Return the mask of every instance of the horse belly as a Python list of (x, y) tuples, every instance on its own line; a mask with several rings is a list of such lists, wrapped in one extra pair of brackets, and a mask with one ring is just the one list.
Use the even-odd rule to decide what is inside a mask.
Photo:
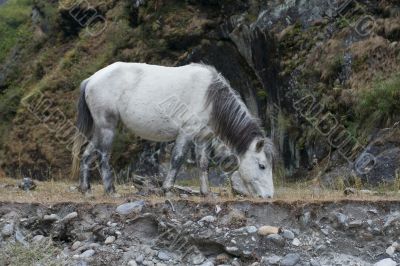
[(175, 140), (180, 130), (180, 126), (173, 122), (171, 118), (167, 117), (158, 110), (150, 105), (138, 104), (123, 116), (121, 118), (124, 124), (136, 135), (144, 139), (162, 142)]

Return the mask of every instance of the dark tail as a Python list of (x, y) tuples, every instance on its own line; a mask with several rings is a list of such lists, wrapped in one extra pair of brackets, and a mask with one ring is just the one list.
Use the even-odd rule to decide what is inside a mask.
[(79, 165), (80, 158), (80, 151), (82, 146), (87, 142), (91, 135), (93, 126), (93, 119), (85, 99), (86, 93), (86, 86), (89, 80), (88, 78), (81, 83), (80, 88), (80, 96), (78, 104), (78, 112), (76, 126), (78, 130), (77, 134), (75, 137), (72, 150), (72, 162), (71, 175), (71, 179), (76, 179), (79, 174), (80, 163)]

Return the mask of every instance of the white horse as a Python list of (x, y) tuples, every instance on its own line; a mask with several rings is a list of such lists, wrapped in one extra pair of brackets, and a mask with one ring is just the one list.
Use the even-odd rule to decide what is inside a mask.
[[(89, 174), (89, 165), (97, 150), (100, 155), (100, 163), (101, 173), (106, 193), (115, 193), (109, 160), (110, 152), (117, 123), (120, 119), (135, 135), (147, 140), (163, 142), (175, 140), (175, 144), (171, 158), (170, 168), (162, 188), (167, 192), (172, 189), (178, 172), (183, 162), (190, 143), (195, 141), (198, 158), (198, 163), (201, 170), (200, 181), (202, 194), (208, 194), (208, 168), (207, 145), (200, 145), (207, 138), (201, 137), (212, 133), (236, 153), (239, 161), (237, 172), (250, 195), (266, 198), (274, 195), (274, 189), (272, 171), (272, 152), (270, 148), (264, 149), (266, 139), (257, 119), (252, 116), (241, 99), (224, 78), (212, 67), (200, 64), (194, 64), (178, 67), (166, 67), (146, 64), (117, 62), (100, 70), (82, 82), (78, 110), (77, 126), (81, 134), (74, 140), (72, 177), (80, 176), (80, 188), (82, 192), (90, 191)], [(79, 167), (79, 153), (86, 140), (90, 140), (83, 153)]]

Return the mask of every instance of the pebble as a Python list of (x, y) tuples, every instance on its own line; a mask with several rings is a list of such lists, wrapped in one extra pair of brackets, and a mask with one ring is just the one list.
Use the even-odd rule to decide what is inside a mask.
[(217, 262), (215, 263), (222, 264), (226, 263), (228, 262), (230, 258), (229, 255), (228, 255), (225, 253), (220, 253), (222, 254), (218, 254), (215, 260)]
[(201, 264), (200, 266), (214, 266), (214, 263), (211, 261), (207, 260), (207, 261)]
[(254, 226), (246, 226), (245, 229), (247, 232), (247, 233), (252, 234), (257, 232), (257, 228)]
[(400, 220), (400, 212), (394, 212), (396, 213), (392, 213), (387, 219), (383, 227), (384, 229), (390, 226), (396, 221)]
[(136, 201), (122, 204), (123, 205), (119, 205), (116, 209), (116, 212), (121, 215), (128, 215), (134, 213), (138, 214), (139, 213), (141, 212), (143, 207), (145, 204), (146, 203), (142, 200), (138, 200), (140, 201)]
[(236, 252), (240, 250), (236, 247), (234, 246), (230, 246), (232, 247), (226, 247), (225, 250), (230, 253)]
[(159, 251), (157, 255), (157, 256), (160, 260), (167, 261), (171, 259), (171, 257), (167, 252), (163, 251)]
[(18, 229), (15, 233), (15, 238), (17, 241), (18, 242), (23, 245), (26, 246), (28, 246), (29, 245), (27, 241), (26, 242), (25, 237)]
[(394, 254), (396, 250), (397, 249), (393, 246), (389, 246), (386, 250), (386, 254), (387, 254), (392, 257)]
[(393, 242), (392, 245), (395, 249), (396, 251), (400, 251), (400, 244), (397, 242)]
[(279, 230), (279, 228), (277, 227), (271, 226), (265, 225), (267, 226), (261, 226), (258, 230), (258, 234), (263, 236), (267, 236), (273, 234), (278, 234)]
[(31, 178), (27, 177), (25, 177), (18, 186), (21, 189), (26, 191), (35, 189), (37, 185), (36, 184)]
[(63, 218), (63, 221), (67, 221), (66, 222), (76, 218), (78, 217), (78, 213), (76, 212), (72, 212), (68, 214)]
[(285, 241), (283, 237), (278, 234), (271, 234), (266, 237), (267, 240), (271, 241), (271, 242), (280, 246), (284, 246), (285, 245)]
[(349, 224), (350, 229), (351, 228), (355, 228), (360, 227), (364, 224), (363, 223), (361, 220), (353, 220), (355, 221), (351, 221)]
[(136, 260), (136, 262), (140, 264), (143, 263), (144, 259), (144, 255), (143, 254), (139, 254), (141, 255), (137, 256), (135, 260)]
[(87, 258), (92, 257), (95, 253), (96, 252), (92, 249), (88, 249), (90, 250), (87, 250), (78, 256), (81, 258)]
[(297, 247), (301, 245), (301, 243), (299, 239), (298, 238), (294, 238), (292, 242), (292, 246), (293, 245)]
[(135, 260), (131, 260), (128, 262), (128, 266), (137, 266), (137, 264)]
[(327, 236), (328, 234), (329, 236), (329, 230), (326, 228), (322, 228), (321, 231), (323, 234)]
[(46, 221), (54, 222), (59, 220), (61, 218), (57, 215), (55, 214), (51, 214), (49, 215), (44, 215), (43, 220)]
[(289, 230), (285, 230), (287, 229), (283, 230), (282, 235), (284, 238), (291, 240), (295, 238), (295, 236), (293, 232)]
[(13, 235), (14, 227), (15, 226), (11, 223), (8, 223), (4, 225), (2, 229), (1, 233), (4, 237), (8, 237), (12, 235)]
[(310, 262), (310, 266), (321, 266), (321, 264), (315, 259), (311, 259)]
[(200, 253), (195, 255), (191, 258), (191, 260), (192, 264), (197, 265), (202, 263), (205, 259), (205, 257)]
[(75, 250), (82, 246), (82, 242), (79, 241), (75, 241), (71, 247), (72, 250)]
[(341, 213), (336, 213), (335, 215), (338, 223), (341, 225), (345, 226), (347, 222), (348, 217), (345, 215)]
[(279, 265), (279, 263), (282, 259), (282, 257), (275, 255), (271, 255), (273, 256), (266, 257), (262, 257), (261, 261), (261, 265)]
[(43, 235), (37, 235), (32, 238), (32, 242), (38, 244), (42, 242), (45, 238)]
[(296, 253), (290, 253), (283, 257), (283, 258), (280, 263), (281, 266), (293, 266), (297, 264), (298, 263), (300, 259), (300, 255)]
[(113, 243), (116, 239), (116, 237), (114, 236), (109, 236), (105, 239), (104, 244), (109, 244)]
[(386, 259), (381, 260), (378, 262), (373, 265), (375, 266), (396, 266), (396, 262), (394, 261), (390, 258), (386, 258)]
[(208, 216), (206, 216), (199, 220), (199, 223), (206, 222), (211, 223), (216, 221), (216, 218), (214, 216), (210, 215)]
[(305, 212), (300, 218), (300, 220), (303, 225), (307, 225), (309, 222), (311, 217), (311, 213), (309, 212)]

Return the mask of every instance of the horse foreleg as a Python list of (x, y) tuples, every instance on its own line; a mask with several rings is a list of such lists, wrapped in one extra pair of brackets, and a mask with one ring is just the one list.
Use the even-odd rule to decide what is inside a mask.
[(198, 167), (201, 171), (200, 176), (200, 191), (202, 195), (208, 195), (209, 191), (208, 172), (209, 161), (207, 155), (207, 149), (204, 145), (203, 147), (196, 147), (196, 156)]
[(190, 138), (189, 138), (183, 134), (177, 137), (172, 153), (170, 165), (170, 169), (165, 180), (164, 179), (163, 188), (164, 192), (169, 192), (172, 188), (174, 186), (175, 180), (179, 170), (183, 163), (188, 150), (189, 150)]

